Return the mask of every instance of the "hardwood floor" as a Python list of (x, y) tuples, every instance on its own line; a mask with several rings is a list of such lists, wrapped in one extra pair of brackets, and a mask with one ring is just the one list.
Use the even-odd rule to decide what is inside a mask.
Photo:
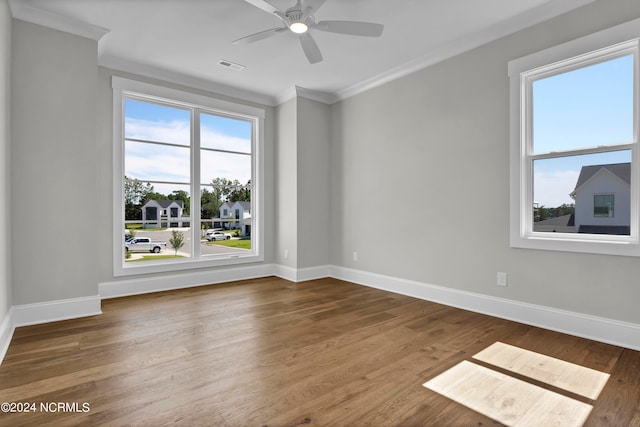
[[(463, 361), (467, 360), (594, 406), (585, 426), (640, 426), (640, 352), (591, 341), (336, 280), (325, 279), (295, 284), (275, 277), (248, 281), (180, 290), (103, 301), (103, 315), (17, 329), (0, 370), (0, 402), (36, 403), (35, 413), (0, 413), (1, 426), (129, 425), (284, 426), (305, 425), (328, 426), (476, 426), (502, 425), (421, 385)], [(471, 357), (498, 341), (610, 374), (602, 393), (595, 401), (477, 360)]]

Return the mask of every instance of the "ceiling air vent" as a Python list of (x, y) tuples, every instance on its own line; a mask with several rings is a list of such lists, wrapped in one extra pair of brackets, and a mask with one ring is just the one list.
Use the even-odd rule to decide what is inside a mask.
[(218, 61), (218, 65), (228, 68), (238, 71), (244, 70), (245, 66), (235, 63), (232, 62), (227, 60), (222, 59)]

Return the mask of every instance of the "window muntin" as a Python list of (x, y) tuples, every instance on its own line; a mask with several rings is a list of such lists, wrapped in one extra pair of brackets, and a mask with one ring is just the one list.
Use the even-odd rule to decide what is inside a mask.
[[(511, 97), (511, 214), (510, 241), (512, 247), (609, 254), (640, 256), (639, 228), (638, 147), (638, 27), (640, 19), (509, 62)], [(565, 197), (567, 187), (572, 197), (588, 194), (588, 216), (592, 220), (578, 232), (578, 228), (559, 228), (540, 222), (539, 209), (554, 192), (546, 190), (555, 184)], [(580, 193), (576, 187), (581, 168), (613, 165), (610, 169), (618, 169), (625, 166), (616, 163), (625, 163), (628, 171), (626, 181), (604, 172), (599, 176), (620, 185), (618, 190), (600, 189), (598, 193), (617, 193), (614, 218), (593, 218), (593, 189)], [(560, 99), (548, 115), (541, 112), (545, 105), (553, 105), (549, 93), (555, 93), (563, 99), (572, 93), (577, 94), (574, 100)], [(616, 82), (607, 81), (598, 88), (584, 94), (584, 87), (593, 86), (593, 79), (607, 80), (606, 76), (612, 76)], [(596, 99), (604, 96), (606, 109), (613, 109), (616, 114), (604, 114)], [(564, 79), (573, 79), (578, 82), (565, 88), (557, 84)], [(581, 119), (571, 117), (571, 105), (581, 104), (576, 109)], [(624, 193), (628, 193), (628, 197), (622, 197), (616, 192), (625, 185)], [(563, 163), (578, 165), (568, 169), (559, 167)], [(575, 205), (576, 220), (581, 209)], [(613, 223), (614, 219), (626, 224)]]
[[(263, 132), (264, 110), (125, 79), (113, 77), (114, 97), (114, 275), (125, 275), (262, 261), (262, 209), (261, 186), (262, 166), (261, 151)], [(135, 187), (130, 183), (138, 184), (148, 191), (151, 186), (153, 195), (159, 194), (182, 203), (178, 217), (161, 216), (162, 211), (173, 214), (177, 208), (169, 209), (170, 202), (164, 203), (163, 207), (154, 211), (159, 226), (180, 228), (185, 238), (185, 245), (179, 250), (186, 254), (186, 258), (130, 263), (125, 263), (121, 230), (131, 209), (122, 209), (127, 187)], [(239, 185), (234, 185), (236, 197), (245, 196), (253, 215), (242, 219), (242, 227), (234, 236), (246, 230), (248, 240), (237, 248), (221, 246), (209, 248), (208, 242), (201, 240), (213, 222), (202, 215), (200, 196), (196, 200), (190, 195), (202, 193), (203, 188), (212, 188), (212, 182), (199, 182), (218, 173), (234, 177), (229, 165), (212, 172), (211, 165), (201, 164), (200, 157), (205, 150), (237, 155), (250, 160), (239, 162), (245, 170), (236, 175), (247, 181)], [(206, 122), (244, 130), (243, 136), (229, 138), (224, 128), (214, 129), (218, 141), (209, 144), (212, 149), (200, 149), (201, 135), (212, 135), (211, 130), (199, 120), (206, 117)], [(143, 213), (153, 210), (137, 208), (138, 223), (142, 220)], [(237, 151), (226, 150), (229, 139), (236, 145)], [(166, 254), (174, 254), (168, 238), (167, 244)], [(150, 112), (157, 114), (151, 120), (144, 115)], [(146, 153), (154, 160), (144, 162)], [(190, 142), (185, 143), (186, 128)], [(128, 118), (127, 111), (133, 112)], [(163, 163), (163, 159), (172, 159)]]

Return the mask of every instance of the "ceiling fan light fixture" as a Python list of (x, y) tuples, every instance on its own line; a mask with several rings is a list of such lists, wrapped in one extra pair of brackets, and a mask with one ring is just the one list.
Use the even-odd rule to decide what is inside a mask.
[(297, 34), (302, 34), (308, 31), (309, 28), (308, 25), (302, 22), (292, 22), (289, 27), (291, 31)]

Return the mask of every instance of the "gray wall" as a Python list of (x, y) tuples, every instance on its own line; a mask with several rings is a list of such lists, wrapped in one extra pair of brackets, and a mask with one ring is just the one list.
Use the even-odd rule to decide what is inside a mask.
[[(300, 268), (331, 264), (614, 319), (640, 323), (638, 275), (640, 263), (634, 258), (510, 249), (508, 236), (509, 132), (507, 61), (640, 16), (640, 3), (634, 0), (601, 0), (585, 7), (330, 106), (299, 97), (276, 108), (266, 107), (265, 164), (265, 262)], [(0, 102), (0, 159), (4, 164), (10, 151), (11, 175), (0, 177), (0, 199), (5, 206), (0, 221), (0, 263), (11, 263), (0, 278), (0, 318), (4, 318), (10, 299), (14, 305), (97, 295), (97, 283), (112, 281), (112, 149), (111, 75), (116, 74), (153, 83), (157, 81), (97, 67), (96, 42), (15, 20), (9, 36), (10, 25), (1, 25), (0, 46), (12, 45), (12, 59), (2, 54), (0, 77), (5, 86)], [(9, 138), (6, 87), (8, 66), (12, 70), (11, 133)], [(509, 287), (499, 289), (495, 283), (497, 270), (509, 273)], [(9, 22), (5, 2), (0, 2), (0, 24)], [(97, 243), (95, 250), (85, 251), (87, 236)], [(161, 83), (199, 94), (207, 92)], [(359, 251), (359, 261), (352, 261), (352, 251)], [(283, 259), (284, 248), (289, 250), (289, 259)], [(8, 228), (7, 209), (13, 220)], [(13, 243), (7, 244), (10, 228)]]
[(0, 7), (0, 298), (0, 323), (4, 320), (11, 306), (11, 282), (10, 259), (11, 248), (10, 233), (10, 181), (10, 101), (11, 35), (12, 21), (6, 0), (0, 0)]
[(98, 295), (96, 251), (88, 248), (95, 244), (95, 224), (97, 213), (97, 154), (96, 145), (97, 45), (95, 41), (48, 29), (14, 19), (12, 38), (11, 149), (11, 204), (13, 305)]
[[(299, 269), (317, 266), (326, 266), (329, 262), (329, 242), (330, 228), (329, 217), (330, 197), (329, 193), (330, 157), (330, 106), (298, 96), (277, 107), (277, 152), (276, 156), (277, 214), (277, 240), (275, 257), (278, 264), (288, 267)], [(284, 258), (287, 251), (288, 257)]]
[[(276, 179), (276, 231), (275, 262), (286, 267), (296, 268), (297, 264), (297, 189), (297, 128), (297, 98), (293, 98), (277, 107), (276, 112), (276, 123), (277, 127), (276, 134), (276, 167), (275, 171)], [(285, 250), (288, 254), (285, 259)]]
[[(339, 103), (332, 106), (332, 222), (331, 262), (336, 265), (499, 297), (640, 324), (640, 286), (640, 262), (635, 258), (515, 249), (509, 248), (509, 102), (507, 68), (508, 61), (640, 16), (640, 3), (635, 0), (601, 0), (570, 13), (491, 43)], [(508, 272), (508, 288), (496, 287), (496, 271)], [(352, 251), (359, 251), (359, 262), (352, 261)]]
[(329, 265), (329, 238), (332, 225), (329, 220), (330, 204), (330, 106), (301, 97), (297, 98), (297, 159), (298, 175), (297, 195), (296, 199), (298, 216), (297, 225), (298, 268)]

